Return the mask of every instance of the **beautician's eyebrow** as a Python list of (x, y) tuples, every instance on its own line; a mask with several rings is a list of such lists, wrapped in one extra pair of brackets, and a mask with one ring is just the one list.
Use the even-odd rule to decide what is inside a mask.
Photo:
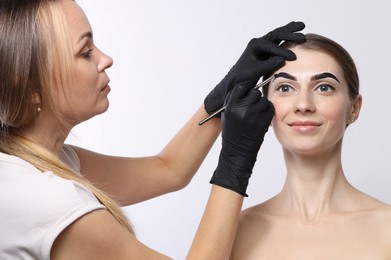
[[(317, 74), (311, 77), (311, 81), (313, 81), (322, 79), (327, 78), (332, 78), (336, 80), (338, 82), (340, 82), (336, 76), (331, 73), (327, 72), (322, 73), (318, 74)], [(297, 78), (294, 76), (288, 73), (284, 72), (280, 72), (275, 75), (275, 79), (280, 77), (285, 78), (292, 80), (297, 81)]]
[(92, 40), (93, 36), (92, 32), (88, 31), (84, 33), (79, 37), (78, 42), (82, 41), (83, 39), (84, 38), (88, 37), (86, 38), (91, 38)]

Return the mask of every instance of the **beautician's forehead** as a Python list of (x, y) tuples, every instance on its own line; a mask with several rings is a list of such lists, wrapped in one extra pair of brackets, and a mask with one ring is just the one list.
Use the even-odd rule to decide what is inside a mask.
[(71, 35), (72, 41), (74, 44), (80, 37), (80, 36), (86, 32), (92, 32), (92, 30), (88, 19), (84, 12), (79, 5), (75, 2), (71, 0), (63, 0), (62, 2), (63, 8), (67, 22), (69, 31)]

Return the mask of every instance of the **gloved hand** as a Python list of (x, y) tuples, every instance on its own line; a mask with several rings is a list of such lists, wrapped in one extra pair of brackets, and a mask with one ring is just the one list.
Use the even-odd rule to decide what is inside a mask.
[(265, 133), (267, 132), (274, 114), (274, 107), (270, 101), (263, 97), (259, 90), (253, 89), (254, 83), (252, 82), (238, 83), (234, 88), (232, 92), (228, 94), (226, 101), (226, 108), (222, 115), (222, 148), (220, 154), (218, 165), (209, 183), (230, 189), (244, 196), (247, 196), (246, 191), (249, 179), (251, 175), (260, 147), (263, 142)]
[(218, 85), (208, 94), (204, 101), (204, 106), (207, 113), (211, 114), (222, 107), (227, 94), (239, 82), (251, 81), (254, 85), (257, 83), (261, 76), (271, 73), (284, 65), (286, 60), (290, 61), (296, 59), (295, 54), (290, 50), (278, 46), (283, 41), (288, 41), (300, 43), (305, 41), (305, 36), (301, 33), (295, 33), (305, 28), (305, 24), (301, 22), (291, 22), (286, 25), (278, 28), (272, 31), (260, 38), (255, 38), (250, 41), (240, 58)]

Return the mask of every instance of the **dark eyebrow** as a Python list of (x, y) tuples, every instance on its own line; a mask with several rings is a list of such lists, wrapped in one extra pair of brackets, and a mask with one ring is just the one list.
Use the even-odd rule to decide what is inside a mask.
[(291, 80), (295, 80), (295, 81), (297, 80), (296, 77), (295, 77), (292, 75), (288, 73), (282, 72), (275, 74), (275, 79), (281, 77), (286, 78)]
[(322, 73), (315, 75), (311, 77), (311, 80), (317, 80), (330, 77), (331, 78), (335, 79), (336, 81), (340, 83), (340, 82), (337, 77), (333, 74), (328, 72), (323, 72), (325, 73)]
[[(338, 82), (340, 82), (337, 77), (333, 74), (328, 72), (324, 72), (324, 73), (317, 74), (311, 77), (312, 82), (313, 81), (318, 80), (325, 78), (332, 78), (336, 80)], [(280, 72), (275, 75), (275, 79), (281, 77), (286, 78), (288, 79), (297, 81), (297, 78), (290, 74), (285, 72)]]

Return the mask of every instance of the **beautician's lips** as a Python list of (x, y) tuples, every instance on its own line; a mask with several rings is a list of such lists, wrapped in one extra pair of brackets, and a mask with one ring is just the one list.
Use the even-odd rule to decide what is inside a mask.
[(109, 80), (106, 85), (100, 90), (102, 91), (108, 89), (110, 89), (109, 82)]

